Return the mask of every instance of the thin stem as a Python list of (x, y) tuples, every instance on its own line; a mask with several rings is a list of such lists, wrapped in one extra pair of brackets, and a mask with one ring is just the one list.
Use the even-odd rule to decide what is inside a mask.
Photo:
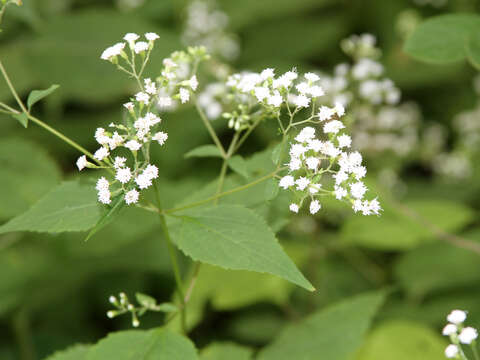
[(260, 121), (264, 119), (263, 115), (262, 117), (261, 115), (252, 125), (242, 136), (236, 145), (234, 150), (235, 152), (239, 150), (239, 149), (243, 144), (249, 136), (251, 133), (257, 126), (260, 122)]
[(187, 290), (185, 295), (184, 302), (186, 304), (189, 302), (191, 295), (196, 284), (201, 266), (201, 264), (200, 262), (196, 262), (194, 267), (193, 274), (191, 279)]
[(34, 345), (33, 342), (31, 332), (29, 319), (27, 311), (25, 309), (21, 309), (14, 317), (13, 322), (13, 328), (18, 345), (21, 360), (33, 360), (36, 358)]
[(13, 85), (1, 61), (0, 62), (0, 70), (12, 94), (19, 105), (23, 112), (28, 114), (28, 112), (13, 86)]
[[(165, 216), (160, 212), (159, 214), (160, 224), (165, 237), (169, 253), (170, 258), (174, 272), (174, 275), (177, 286), (177, 290), (179, 294), (181, 301), (181, 307), (180, 311), (181, 319), (181, 323), (182, 329), (185, 334), (186, 330), (186, 312), (184, 299), (185, 297), (183, 289), (183, 285), (178, 264), (178, 262), (174, 246), (173, 246), (166, 221)], [(155, 180), (153, 184), (154, 185), (156, 200), (158, 205), (158, 209), (161, 211), (162, 207), (161, 202), (159, 189)]]
[(196, 98), (194, 94), (194, 100), (195, 106), (202, 120), (210, 135), (216, 146), (217, 146), (221, 153), (223, 158), (225, 158), (227, 154), (217, 135), (214, 130), (206, 116), (198, 103), (197, 99)]

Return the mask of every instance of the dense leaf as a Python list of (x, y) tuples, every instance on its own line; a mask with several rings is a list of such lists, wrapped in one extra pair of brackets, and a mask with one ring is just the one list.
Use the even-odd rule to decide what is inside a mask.
[(219, 149), (214, 145), (204, 145), (195, 148), (191, 150), (185, 154), (185, 158), (198, 157), (222, 157), (222, 155)]
[(246, 270), (269, 273), (283, 278), (309, 290), (314, 290), (313, 286), (308, 282), (285, 253), (272, 232), (264, 221), (251, 210), (240, 206), (223, 205), (191, 211), (181, 216), (181, 223), (174, 239), (177, 246), (187, 255), (195, 260), (234, 270)]
[(147, 331), (127, 331), (112, 333), (92, 347), (88, 353), (85, 360), (103, 360), (107, 359), (126, 360), (196, 360), (198, 357), (194, 345), (186, 338), (181, 335), (180, 335), (161, 328)]
[(346, 360), (350, 359), (360, 346), (374, 316), (383, 302), (386, 293), (378, 292), (357, 296), (316, 312), (297, 324), (287, 327), (273, 343), (259, 353), (258, 360), (281, 360), (285, 359), (308, 360), (315, 359)]
[(48, 89), (44, 90), (33, 90), (29, 95), (27, 100), (27, 104), (29, 111), (33, 105), (42, 99), (46, 97), (52, 93), (59, 88), (59, 85), (53, 84), (55, 85), (51, 85)]
[(200, 358), (202, 360), (226, 360), (224, 359), (233, 360), (248, 360), (252, 359), (253, 350), (246, 347), (242, 346), (232, 343), (213, 343), (206, 348), (201, 351)]
[(94, 187), (90, 185), (82, 185), (75, 181), (69, 181), (61, 184), (45, 196), (40, 200), (26, 212), (16, 217), (0, 227), (0, 233), (5, 233), (15, 231), (27, 231), (57, 233), (68, 231), (84, 231), (89, 229), (97, 223), (100, 217), (100, 210), (97, 203)]
[(444, 358), (444, 349), (448, 344), (437, 332), (418, 323), (406, 321), (392, 321), (381, 325), (377, 328), (369, 335), (356, 360), (382, 360), (386, 359), (393, 360), (436, 360)]

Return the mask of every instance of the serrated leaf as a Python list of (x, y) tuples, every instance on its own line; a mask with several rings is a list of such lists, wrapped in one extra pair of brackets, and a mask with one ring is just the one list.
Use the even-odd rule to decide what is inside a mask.
[(26, 212), (14, 218), (0, 227), (0, 234), (15, 231), (26, 231), (55, 233), (71, 231), (85, 231), (93, 227), (98, 221), (101, 215), (97, 203), (95, 190), (93, 186), (85, 185), (81, 185), (75, 181), (69, 181), (61, 184), (41, 199)]
[(228, 166), (235, 172), (243, 177), (248, 180), (249, 179), (249, 175), (246, 161), (240, 155), (236, 155), (232, 157), (227, 161)]
[(74, 346), (69, 348), (63, 351), (61, 351), (57, 352), (45, 359), (46, 360), (85, 360), (87, 354), (90, 347), (89, 345), (76, 345)]
[(211, 344), (207, 347), (201, 351), (200, 358), (202, 360), (226, 360), (224, 359), (233, 360), (249, 360), (253, 358), (253, 350), (244, 346), (241, 346), (234, 343), (226, 342), (219, 342)]
[(27, 128), (28, 126), (28, 118), (27, 114), (22, 112), (23, 113), (15, 114), (11, 114), (11, 116), (17, 120), (23, 127)]
[(255, 213), (251, 210), (240, 206), (228, 205), (220, 205), (213, 207), (190, 211), (180, 217), (181, 223), (175, 231), (174, 241), (183, 252), (195, 260), (233, 270), (247, 270), (276, 275), (313, 292), (313, 287), (305, 278), (286, 254), (278, 242), (273, 233), (264, 221)]
[(52, 85), (47, 89), (43, 90), (33, 90), (29, 95), (27, 100), (27, 104), (29, 111), (33, 105), (42, 99), (46, 97), (52, 93), (59, 88), (59, 85), (56, 84)]
[(91, 348), (87, 355), (85, 360), (104, 360), (108, 359), (123, 360), (198, 360), (197, 351), (191, 341), (183, 336), (160, 328), (147, 331), (136, 330), (134, 331), (124, 331), (110, 334)]
[(355, 360), (382, 360), (386, 359), (393, 360), (436, 360), (444, 358), (444, 350), (448, 343), (435, 331), (419, 323), (408, 321), (391, 321), (380, 326), (373, 331), (368, 337), (365, 343)]
[(113, 202), (111, 206), (104, 210), (103, 214), (95, 225), (90, 231), (85, 240), (87, 241), (100, 230), (113, 221), (119, 214), (121, 210), (125, 205), (124, 197), (123, 195), (117, 197)]
[(287, 327), (273, 343), (260, 352), (257, 360), (308, 360), (317, 359), (340, 360), (349, 360), (359, 348), (374, 316), (385, 299), (385, 292), (377, 292), (357, 296), (316, 312), (297, 324)]
[(204, 145), (193, 149), (188, 152), (184, 155), (185, 158), (200, 157), (218, 157), (222, 158), (222, 155), (219, 149), (214, 145)]
[(430, 18), (416, 28), (405, 44), (404, 49), (408, 54), (417, 59), (422, 61), (441, 64), (459, 61), (465, 58), (466, 54), (466, 46), (472, 34), (480, 30), (480, 16), (473, 14), (448, 14)]

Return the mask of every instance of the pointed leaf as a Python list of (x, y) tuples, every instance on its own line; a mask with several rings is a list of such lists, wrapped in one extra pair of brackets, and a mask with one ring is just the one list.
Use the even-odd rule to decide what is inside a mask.
[(226, 205), (220, 205), (214, 207), (191, 211), (181, 217), (181, 222), (174, 238), (176, 245), (187, 255), (196, 260), (229, 269), (238, 270), (247, 270), (276, 275), (313, 292), (313, 287), (304, 277), (279, 244), (273, 232), (261, 218), (251, 210), (240, 206)]
[(184, 155), (185, 158), (198, 157), (218, 157), (222, 158), (222, 155), (219, 149), (214, 145), (204, 145), (193, 149), (188, 152)]
[(156, 299), (148, 295), (141, 293), (136, 293), (135, 295), (138, 303), (143, 306), (149, 308), (156, 306)]
[(122, 195), (114, 199), (113, 203), (110, 207), (106, 209), (96, 224), (91, 230), (84, 241), (87, 241), (100, 230), (107, 225), (113, 221), (119, 214), (121, 210), (125, 206), (124, 196)]
[(27, 104), (29, 111), (33, 105), (42, 99), (46, 97), (52, 93), (59, 88), (59, 85), (56, 84), (52, 85), (47, 89), (43, 90), (33, 90), (29, 95), (27, 100)]
[(12, 114), (11, 116), (17, 120), (18, 121), (19, 121), (22, 126), (26, 128), (28, 127), (28, 118), (27, 114), (23, 113), (18, 113), (20, 114)]

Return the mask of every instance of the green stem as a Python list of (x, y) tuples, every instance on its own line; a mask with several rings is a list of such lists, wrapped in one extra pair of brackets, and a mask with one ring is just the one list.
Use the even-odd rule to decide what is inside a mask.
[(19, 105), (23, 112), (28, 114), (28, 112), (13, 86), (13, 85), (1, 61), (0, 62), (0, 70), (12, 94)]
[[(186, 333), (186, 311), (184, 299), (185, 299), (184, 291), (177, 258), (175, 249), (172, 243), (168, 228), (164, 214), (160, 212), (159, 217), (162, 230), (164, 234), (168, 249), (172, 265), (174, 271), (174, 275), (177, 286), (177, 290), (180, 298), (181, 304), (180, 312), (181, 318), (181, 324), (183, 332)], [(158, 208), (161, 212), (162, 207), (161, 202), (159, 189), (156, 181), (153, 182), (154, 186)]]
[(476, 341), (473, 341), (471, 345), (472, 351), (474, 355), (475, 360), (480, 360), (480, 357), (478, 352), (477, 347)]
[(30, 329), (30, 324), (28, 314), (25, 309), (21, 309), (14, 317), (13, 322), (13, 327), (16, 339), (19, 347), (20, 359), (23, 360), (32, 360), (36, 359), (35, 351)]
[(194, 96), (194, 100), (195, 106), (202, 120), (210, 135), (216, 146), (217, 146), (221, 153), (223, 158), (227, 156), (226, 152), (210, 122), (199, 105), (195, 95), (192, 96)]

